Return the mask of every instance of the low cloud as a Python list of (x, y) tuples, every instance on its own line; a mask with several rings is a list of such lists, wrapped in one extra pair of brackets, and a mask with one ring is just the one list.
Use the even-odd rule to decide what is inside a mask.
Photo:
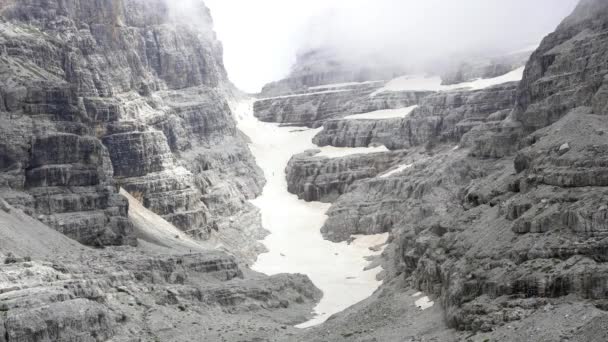
[(281, 78), (287, 74), (297, 52), (322, 47), (328, 47), (349, 58), (359, 57), (364, 60), (370, 55), (409, 67), (422, 67), (426, 64), (455, 56), (478, 53), (488, 54), (514, 50), (537, 43), (547, 34), (554, 30), (561, 20), (572, 11), (578, 0), (353, 0), (205, 0), (211, 9), (218, 33), (225, 46), (226, 62), (230, 76), (236, 84), (250, 91), (256, 91), (265, 83)]

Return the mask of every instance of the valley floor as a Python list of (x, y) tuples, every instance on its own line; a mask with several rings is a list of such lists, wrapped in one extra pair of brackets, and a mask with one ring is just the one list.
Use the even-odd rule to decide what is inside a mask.
[[(371, 258), (379, 255), (383, 249), (369, 249), (385, 244), (388, 234), (358, 237), (350, 243), (334, 243), (323, 239), (320, 229), (327, 218), (325, 214), (331, 205), (319, 202), (305, 202), (287, 191), (287, 182), (285, 178), (285, 168), (290, 158), (294, 155), (316, 147), (312, 142), (312, 138), (318, 133), (319, 129), (281, 127), (277, 124), (260, 122), (253, 115), (253, 102), (249, 100), (240, 104), (237, 113), (238, 126), (251, 140), (250, 147), (258, 164), (264, 171), (267, 183), (261, 196), (252, 202), (261, 209), (263, 227), (272, 233), (263, 241), (270, 252), (261, 255), (253, 266), (254, 270), (270, 275), (282, 273), (300, 273), (309, 276), (315, 285), (323, 291), (324, 296), (315, 309), (316, 316), (311, 320), (298, 326), (304, 328), (324, 322), (330, 316), (370, 296), (381, 283), (377, 278), (380, 268), (366, 270)], [(327, 147), (321, 149), (320, 156), (335, 157), (356, 153), (378, 152), (384, 148), (341, 148)]]

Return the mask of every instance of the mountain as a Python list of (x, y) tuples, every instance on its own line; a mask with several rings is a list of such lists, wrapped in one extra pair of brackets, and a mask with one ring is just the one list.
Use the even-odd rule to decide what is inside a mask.
[[(523, 78), (519, 84), (476, 90), (449, 91), (422, 98), (414, 112), (402, 119), (353, 121), (342, 119), (327, 121), (316, 139), (319, 144), (354, 147), (380, 143), (398, 150), (406, 148), (409, 154), (401, 163), (409, 166), (388, 177), (370, 177), (345, 185), (346, 190), (334, 201), (323, 230), (326, 237), (345, 241), (353, 234), (391, 233), (391, 242), (384, 254), (386, 273), (383, 286), (373, 297), (337, 316), (323, 327), (307, 333), (302, 341), (338, 341), (397, 340), (397, 336), (410, 336), (414, 340), (526, 341), (601, 341), (606, 339), (606, 266), (607, 173), (608, 123), (606, 119), (607, 31), (608, 3), (600, 0), (583, 0), (555, 31), (546, 37), (527, 63)], [(414, 314), (412, 294), (417, 290), (429, 295), (441, 309), (428, 309)], [(324, 188), (327, 168), (317, 159), (318, 177), (307, 179), (306, 189)], [(303, 162), (300, 155), (295, 167)]]
[[(369, 259), (369, 270), (382, 265), (381, 286), (368, 298), (306, 330), (293, 327), (307, 320), (323, 294), (305, 274), (261, 275), (249, 267), (265, 247), (259, 241), (266, 236), (260, 211), (249, 201), (261, 195), (266, 180), (247, 144), (279, 130), (248, 137), (238, 129), (234, 103), (244, 96), (229, 82), (209, 9), (199, 0), (186, 8), (165, 0), (0, 0), (0, 342), (25, 341), (488, 341), (604, 341), (608, 339), (608, 120), (608, 1), (585, 0), (532, 52), (460, 60), (427, 76), (411, 75), (389, 63), (356, 64), (341, 60), (331, 51), (322, 50), (301, 54), (290, 76), (267, 86), (252, 107), (252, 117), (305, 138), (302, 147), (314, 143), (319, 149), (296, 152), (286, 164), (285, 179), (267, 176), (302, 201), (327, 203), (330, 208), (320, 234), (343, 247), (364, 248), (355, 243), (364, 235), (388, 234), (387, 244), (368, 248), (380, 255)], [(376, 153), (343, 153), (353, 148), (369, 148)], [(289, 216), (274, 225), (289, 224)], [(328, 148), (341, 153), (323, 154)]]
[[(264, 249), (257, 241), (267, 233), (261, 228), (258, 211), (247, 201), (259, 194), (265, 181), (248, 148), (246, 138), (238, 130), (229, 103), (238, 93), (228, 80), (223, 64), (222, 47), (214, 34), (209, 10), (201, 3), (185, 12), (162, 0), (112, 0), (92, 1), (4, 0), (0, 2), (0, 241), (2, 262), (0, 269), (0, 341), (45, 341), (162, 340), (178, 334), (183, 341), (206, 336), (214, 340), (248, 313), (264, 310), (266, 314), (250, 326), (277, 327), (304, 321), (320, 293), (305, 276), (287, 275), (264, 277), (245, 268)], [(213, 322), (216, 332), (200, 322)]]

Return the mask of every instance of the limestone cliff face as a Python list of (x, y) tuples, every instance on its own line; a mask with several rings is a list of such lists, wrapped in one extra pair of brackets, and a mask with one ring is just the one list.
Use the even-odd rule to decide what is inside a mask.
[[(514, 99), (514, 108), (505, 120), (493, 116), (458, 139), (462, 149), (452, 151), (441, 145), (401, 174), (389, 178), (360, 180), (335, 202), (323, 230), (324, 235), (335, 240), (345, 240), (352, 234), (391, 231), (393, 242), (386, 252), (388, 273), (403, 279), (414, 287), (431, 294), (445, 307), (448, 325), (458, 329), (485, 333), (486, 338), (506, 323), (521, 321), (536, 327), (535, 315), (552, 306), (586, 302), (605, 311), (607, 301), (606, 280), (608, 273), (606, 255), (606, 191), (608, 170), (606, 161), (607, 131), (605, 96), (607, 34), (608, 2), (596, 0), (584, 0), (531, 57)], [(458, 114), (458, 110), (448, 109), (452, 116)], [(606, 323), (608, 317), (604, 313), (601, 320)], [(564, 332), (564, 336), (571, 336), (574, 332)]]
[(572, 109), (581, 106), (593, 106), (596, 113), (603, 113), (606, 109), (608, 82), (606, 75), (608, 71), (608, 58), (605, 53), (608, 42), (606, 35), (605, 19), (608, 12), (608, 4), (604, 1), (583, 0), (578, 6), (572, 15), (565, 19), (555, 32), (546, 37), (539, 48), (535, 51), (527, 65), (519, 96), (515, 115), (515, 119), (521, 122), (527, 132), (545, 127), (557, 121)]
[(416, 91), (386, 92), (373, 96), (371, 95), (382, 86), (380, 84), (363, 84), (359, 85), (328, 90), (318, 90), (299, 94), (262, 99), (255, 102), (254, 107), (254, 115), (263, 122), (276, 122), (294, 125), (312, 127), (321, 127), (326, 120), (339, 118), (349, 115), (369, 112), (379, 110), (407, 107), (418, 104), (423, 98), (432, 93), (428, 91)]
[(204, 4), (186, 13), (168, 7), (167, 2), (159, 0), (47, 1), (26, 0), (0, 2), (0, 115), (2, 136), (0, 140), (2, 197), (29, 210), (41, 220), (83, 243), (99, 245), (133, 243), (129, 225), (126, 220), (127, 204), (117, 193), (117, 187), (124, 187), (151, 209), (194, 236), (207, 239), (213, 229), (227, 226), (231, 216), (253, 210), (244, 202), (259, 192), (263, 179), (238, 131), (225, 96), (231, 89), (222, 61), (222, 48), (213, 31), (211, 17)]
[(606, 56), (606, 37), (605, 18), (608, 11), (608, 5), (603, 1), (585, 0), (580, 2), (574, 12), (560, 24), (556, 31), (546, 37), (527, 63), (524, 75), (519, 88), (516, 105), (511, 116), (500, 124), (493, 124), (481, 127), (476, 133), (473, 155), (487, 157), (500, 157), (513, 154), (520, 148), (518, 144), (522, 137), (538, 129), (551, 125), (574, 109), (581, 106), (593, 107), (594, 112), (600, 114), (606, 112), (607, 95), (606, 74), (608, 70), (608, 60)]
[(337, 158), (316, 157), (318, 150), (314, 150), (296, 155), (290, 160), (286, 168), (286, 174), (288, 186), (288, 191), (307, 201), (318, 201), (330, 203), (336, 200), (344, 193), (348, 192), (349, 187), (357, 181), (375, 177), (391, 168), (400, 164), (407, 153), (402, 151), (355, 155)]
[(335, 120), (327, 121), (323, 124), (324, 129), (313, 139), (318, 146), (354, 147), (365, 147), (375, 144), (380, 144), (394, 150), (423, 145), (431, 141), (436, 142), (459, 142), (462, 136), (483, 123), (500, 119), (506, 116), (505, 110), (509, 110), (515, 103), (517, 87), (517, 82), (499, 85), (485, 89), (471, 91), (467, 90), (458, 90), (431, 94), (421, 99), (417, 108), (405, 118), (399, 119), (371, 120)]

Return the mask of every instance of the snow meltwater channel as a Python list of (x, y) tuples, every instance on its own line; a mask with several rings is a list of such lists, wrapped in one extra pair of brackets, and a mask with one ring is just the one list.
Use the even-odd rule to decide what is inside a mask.
[(320, 129), (281, 127), (277, 124), (260, 122), (253, 115), (253, 100), (241, 102), (236, 112), (239, 129), (251, 138), (250, 147), (259, 166), (263, 169), (267, 182), (261, 196), (251, 202), (261, 210), (263, 226), (271, 233), (263, 242), (270, 252), (260, 255), (252, 268), (257, 271), (270, 275), (281, 273), (299, 273), (308, 275), (315, 285), (323, 291), (323, 297), (315, 309), (315, 318), (296, 327), (305, 328), (322, 323), (332, 315), (370, 296), (382, 283), (375, 278), (382, 269), (363, 270), (371, 263), (365, 258), (382, 253), (370, 251), (370, 247), (385, 244), (389, 234), (370, 236), (359, 236), (351, 243), (334, 243), (323, 239), (320, 230), (327, 218), (326, 213), (331, 204), (316, 202), (305, 202), (287, 191), (287, 184), (285, 172), (286, 165), (292, 156), (310, 149), (320, 149), (325, 156), (334, 157), (355, 153), (377, 152), (385, 149), (372, 148), (368, 149), (351, 149), (319, 148), (311, 142)]

